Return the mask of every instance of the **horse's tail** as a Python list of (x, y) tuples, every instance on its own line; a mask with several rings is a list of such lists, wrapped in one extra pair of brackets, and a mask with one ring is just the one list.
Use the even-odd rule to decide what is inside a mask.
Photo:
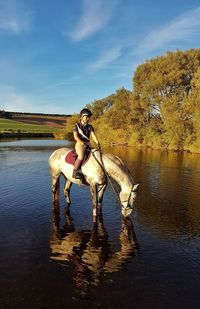
[(59, 185), (59, 180), (62, 170), (61, 172), (60, 161), (62, 156), (66, 153), (66, 149), (64, 147), (53, 152), (49, 159), (50, 175), (51, 173), (52, 183), (52, 189), (53, 197), (54, 199), (58, 199)]

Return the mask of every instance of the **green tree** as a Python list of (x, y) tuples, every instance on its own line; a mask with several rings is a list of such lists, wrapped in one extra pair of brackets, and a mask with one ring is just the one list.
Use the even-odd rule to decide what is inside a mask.
[(73, 128), (75, 123), (79, 121), (79, 114), (73, 114), (72, 116), (67, 118), (66, 123), (66, 125), (64, 129), (57, 131), (59, 132), (54, 133), (54, 136), (58, 139), (65, 139), (71, 141), (73, 140)]
[(200, 49), (192, 49), (184, 52), (180, 51), (172, 52), (168, 52), (165, 56), (161, 56), (147, 61), (143, 64), (139, 65), (135, 73), (133, 78), (134, 88), (134, 93), (143, 108), (148, 111), (149, 115), (156, 112), (160, 112), (160, 107), (164, 99), (169, 97), (175, 95), (180, 99), (187, 95), (191, 92), (192, 88), (192, 79), (194, 76), (200, 65)]
[(125, 89), (126, 88), (120, 88), (115, 93), (103, 100), (106, 102), (112, 102), (108, 108), (101, 113), (101, 117), (96, 118), (92, 123), (96, 129), (98, 137), (102, 142), (106, 143), (110, 143), (127, 144), (130, 136), (132, 132), (131, 120), (132, 116), (133, 104), (133, 97), (132, 92)]
[(87, 104), (86, 107), (90, 109), (93, 115), (93, 119), (96, 119), (103, 115), (107, 110), (111, 108), (114, 102), (113, 100), (113, 96), (112, 95), (102, 99), (93, 101), (91, 104)]
[(141, 110), (140, 118), (138, 117), (143, 133), (143, 141), (146, 143), (151, 140), (151, 147), (159, 146), (174, 150), (181, 149), (188, 149), (188, 145), (192, 143), (195, 138), (194, 135), (195, 128), (194, 123), (195, 115), (197, 112), (197, 93), (200, 86), (200, 76), (199, 72), (200, 64), (200, 49), (192, 49), (184, 52), (180, 51), (173, 52), (169, 52), (164, 56), (159, 57), (147, 61), (143, 64), (139, 65), (133, 78), (134, 86), (134, 94), (136, 98), (137, 105), (134, 110)]
[[(133, 92), (129, 91), (124, 88), (120, 88), (114, 93), (102, 99), (93, 101), (85, 106), (92, 110), (93, 116), (91, 122), (101, 143), (113, 143), (133, 145), (140, 144), (148, 147), (178, 150), (188, 150), (194, 152), (200, 152), (200, 100), (199, 96), (200, 90), (200, 49), (193, 49), (186, 51), (168, 52), (166, 55), (151, 59), (138, 66), (133, 77), (134, 88)], [(72, 139), (73, 126), (79, 119), (79, 115), (75, 113), (72, 117), (67, 119), (66, 128), (62, 132), (63, 137), (67, 139)]]

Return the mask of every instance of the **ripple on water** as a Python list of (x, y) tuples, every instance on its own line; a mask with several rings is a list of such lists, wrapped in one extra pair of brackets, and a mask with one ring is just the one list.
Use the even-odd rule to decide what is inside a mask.
[(178, 159), (176, 154), (161, 155), (128, 149), (110, 149), (122, 157), (140, 184), (135, 211), (131, 217), (132, 221), (122, 221), (121, 210), (110, 188), (106, 190), (103, 205), (103, 222), (92, 224), (92, 201), (90, 192), (88, 187), (73, 186), (71, 193), (72, 202), (70, 216), (64, 216), (65, 200), (62, 189), (65, 180), (61, 179), (60, 206), (60, 221), (52, 215), (51, 184), (48, 165), (48, 158), (53, 149), (64, 145), (66, 142), (33, 142), (16, 142), (13, 146), (8, 143), (0, 144), (1, 199), (0, 218), (0, 238), (1, 252), (0, 256), (1, 290), (5, 304), (15, 308), (17, 299), (21, 308), (27, 308), (31, 303), (34, 308), (45, 307), (49, 308), (74, 306), (74, 298), (79, 307), (84, 306), (79, 296), (83, 297), (87, 304), (93, 306), (99, 304), (107, 308), (123, 304), (126, 308), (133, 307), (177, 307), (182, 308), (184, 303), (191, 308), (200, 301), (199, 296), (200, 281), (199, 277), (200, 221), (199, 201), (200, 161), (195, 156)]

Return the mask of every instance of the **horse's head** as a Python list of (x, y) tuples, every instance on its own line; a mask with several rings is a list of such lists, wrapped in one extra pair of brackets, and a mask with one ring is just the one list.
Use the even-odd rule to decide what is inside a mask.
[(125, 218), (126, 217), (130, 216), (132, 212), (134, 207), (134, 203), (136, 198), (137, 192), (139, 185), (140, 184), (135, 184), (129, 189), (131, 190), (122, 190), (119, 195), (122, 207), (122, 214)]

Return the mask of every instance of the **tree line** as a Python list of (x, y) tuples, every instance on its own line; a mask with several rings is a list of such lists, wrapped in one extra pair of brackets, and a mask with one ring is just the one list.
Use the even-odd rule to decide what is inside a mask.
[[(121, 144), (130, 146), (134, 145), (162, 149), (196, 152), (200, 152), (200, 100), (199, 96), (200, 90), (200, 49), (191, 49), (186, 51), (182, 51), (168, 52), (164, 55), (148, 60), (144, 63), (138, 66), (133, 76), (133, 90), (129, 91), (124, 88), (119, 89), (114, 93), (105, 98), (98, 100), (86, 105), (92, 111), (93, 115), (91, 122), (101, 143), (112, 144)], [(60, 133), (63, 138), (72, 139), (72, 134), (73, 125), (79, 118), (79, 114), (74, 114), (67, 121), (65, 130)]]
[(20, 112), (13, 112), (2, 110), (0, 110), (0, 118), (4, 118), (11, 119), (16, 116), (42, 116), (47, 117), (45, 116), (61, 117), (71, 117), (71, 115), (69, 114), (65, 115), (67, 114), (56, 114), (40, 113), (36, 113)]

